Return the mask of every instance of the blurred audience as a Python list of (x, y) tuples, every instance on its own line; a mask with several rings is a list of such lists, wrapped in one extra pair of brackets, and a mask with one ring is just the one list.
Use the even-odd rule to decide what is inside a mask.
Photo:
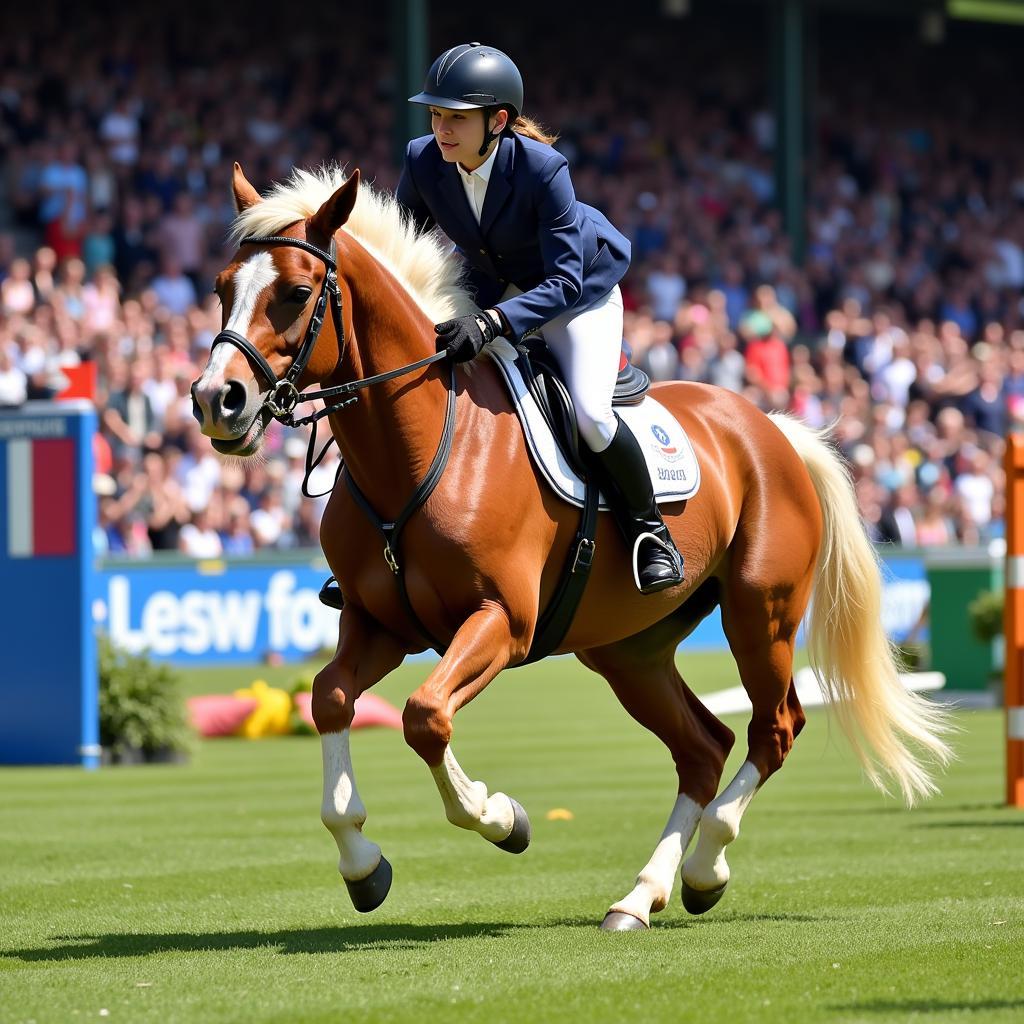
[[(528, 112), (558, 131), (580, 198), (602, 209), (633, 241), (633, 267), (623, 283), (627, 337), (635, 360), (656, 380), (701, 381), (738, 391), (762, 408), (789, 410), (816, 427), (828, 427), (850, 465), (865, 522), (876, 540), (906, 546), (983, 542), (1003, 534), (1002, 438), (1024, 424), (1024, 144), (1012, 132), (1023, 71), (1013, 52), (1020, 31), (957, 27), (943, 45), (921, 44), (913, 19), (879, 22), (822, 12), (815, 160), (809, 175), (805, 254), (797, 253), (774, 204), (774, 120), (768, 105), (768, 58), (761, 21), (703, 10), (686, 20), (638, 10), (627, 33), (616, 18), (593, 20), (587, 48), (567, 51), (558, 33), (540, 34), (482, 11), (479, 29), (514, 55), (526, 74)], [(49, 0), (0, 33), (0, 318), (0, 405), (59, 395), (82, 362), (95, 364), (101, 417), (100, 548), (139, 557), (166, 549), (206, 558), (314, 544), (326, 498), (299, 501), (305, 434), (269, 428), (265, 464), (220, 460), (192, 420), (189, 393), (222, 318), (209, 284), (224, 264), (231, 160), (238, 159), (261, 188), (298, 167), (332, 161), (359, 168), (382, 189), (397, 182), (391, 123), (393, 83), (387, 22), (350, 8), (304, 28), (280, 8), (260, 3), (243, 36), (233, 7), (201, 8), (191, 0), (166, 11), (118, 10), (116, 19), (82, 18), (72, 41), (65, 30), (66, 5)], [(454, 9), (436, 13), (439, 42), (466, 37), (465, 16)], [(594, 52), (616, 53), (614, 78), (592, 78)], [(329, 489), (339, 466), (332, 455), (314, 475), (313, 492)]]

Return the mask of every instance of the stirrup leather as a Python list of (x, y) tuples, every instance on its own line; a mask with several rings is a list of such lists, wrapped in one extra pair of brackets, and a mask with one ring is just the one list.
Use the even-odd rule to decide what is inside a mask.
[(673, 562), (681, 584), (683, 577), (682, 558), (673, 543), (667, 542), (653, 533), (645, 532), (638, 535), (634, 542), (632, 553), (632, 566), (635, 585), (638, 591), (644, 593), (639, 577), (638, 553), (641, 543), (648, 540), (653, 542), (668, 554)]

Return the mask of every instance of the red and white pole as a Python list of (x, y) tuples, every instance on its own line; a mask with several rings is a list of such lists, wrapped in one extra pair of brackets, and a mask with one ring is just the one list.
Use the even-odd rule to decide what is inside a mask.
[(1006, 475), (1006, 543), (1004, 631), (1005, 643), (1004, 704), (1006, 711), (1006, 799), (1009, 806), (1024, 808), (1024, 437), (1011, 433), (1007, 438), (1004, 467)]

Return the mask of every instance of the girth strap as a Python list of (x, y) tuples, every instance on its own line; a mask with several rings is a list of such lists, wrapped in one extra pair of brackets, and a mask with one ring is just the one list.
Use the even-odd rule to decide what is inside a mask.
[(529, 664), (544, 658), (558, 648), (570, 628), (582, 597), (591, 572), (596, 545), (595, 538), (599, 507), (599, 488), (593, 477), (586, 479), (585, 497), (579, 526), (570, 547), (567, 562), (557, 589), (536, 627), (530, 650), (521, 665)]
[[(520, 666), (541, 660), (558, 648), (570, 628), (589, 579), (596, 547), (595, 540), (599, 506), (599, 488), (592, 476), (587, 482), (580, 522), (572, 542), (562, 576), (552, 598), (537, 624), (530, 650)], [(402, 605), (410, 621), (433, 650), (443, 656), (447, 648), (424, 625), (413, 607), (407, 588), (400, 545), (402, 531), (414, 513), (425, 504), (442, 477), (450, 457), (454, 437), (456, 405), (455, 368), (452, 364), (444, 426), (438, 449), (425, 476), (394, 522), (386, 522), (379, 516), (348, 471), (344, 471), (345, 482), (354, 500), (384, 539), (384, 558), (395, 576)], [(332, 607), (340, 608), (344, 602), (341, 592), (331, 585), (332, 577), (322, 587), (319, 600)]]

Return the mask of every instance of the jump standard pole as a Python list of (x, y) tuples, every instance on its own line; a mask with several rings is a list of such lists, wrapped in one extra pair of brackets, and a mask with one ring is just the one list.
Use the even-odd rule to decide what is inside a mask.
[(1006, 557), (1004, 627), (1005, 644), (1004, 703), (1006, 715), (1006, 799), (1009, 806), (1024, 808), (1024, 436), (1012, 433), (1007, 436), (1004, 465), (1006, 477)]

